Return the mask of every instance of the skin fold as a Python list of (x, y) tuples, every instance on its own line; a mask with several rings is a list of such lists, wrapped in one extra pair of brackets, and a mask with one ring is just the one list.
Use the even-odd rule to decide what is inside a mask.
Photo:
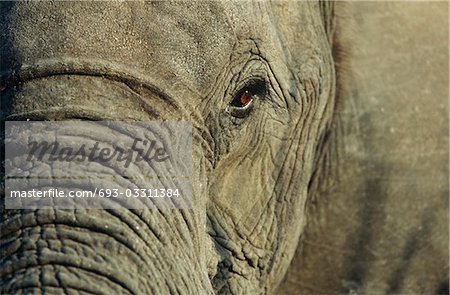
[[(443, 211), (436, 212), (434, 205), (445, 209), (444, 186), (431, 191), (436, 197), (416, 215), (408, 215), (409, 220), (423, 220), (409, 227), (394, 249), (406, 249), (405, 240), (423, 255), (390, 253), (401, 257), (386, 278), (372, 273), (385, 273), (383, 266), (360, 262), (372, 254), (363, 244), (381, 240), (384, 233), (373, 224), (390, 218), (381, 207), (371, 206), (367, 199), (369, 195), (390, 200), (379, 184), (361, 176), (393, 167), (373, 160), (368, 147), (376, 144), (357, 137), (368, 130), (380, 130), (377, 124), (383, 117), (357, 116), (364, 105), (350, 85), (352, 81), (363, 83), (351, 74), (350, 51), (344, 51), (356, 40), (343, 29), (353, 26), (332, 2), (280, 1), (211, 1), (177, 2), (162, 1), (98, 2), (0, 2), (1, 115), (3, 120), (182, 120), (191, 122), (193, 127), (193, 209), (41, 210), (1, 210), (1, 294), (27, 292), (117, 294), (313, 294), (365, 292), (434, 292), (445, 285), (449, 264), (428, 266), (430, 270), (421, 280), (429, 280), (429, 284), (395, 283), (407, 279), (416, 280), (418, 271), (401, 266), (407, 259), (440, 259), (448, 246), (448, 238), (429, 238), (430, 227), (442, 233)], [(353, 202), (350, 212), (359, 218), (350, 225), (339, 219), (334, 223), (326, 214)], [(334, 240), (327, 247), (359, 249), (340, 260), (342, 256), (313, 245), (318, 241)], [(417, 232), (429, 241), (430, 252), (419, 247), (413, 237)], [(79, 141), (89, 141), (90, 130), (80, 130)], [(118, 179), (117, 184), (138, 185), (129, 179)], [(96, 139), (106, 143), (109, 137), (106, 131)], [(403, 212), (394, 198), (388, 206)], [(351, 158), (364, 149), (363, 158)], [(357, 153), (345, 154), (352, 147)], [(439, 171), (439, 177), (449, 172)], [(379, 280), (367, 280), (371, 275)], [(381, 223), (381, 229), (390, 223)]]

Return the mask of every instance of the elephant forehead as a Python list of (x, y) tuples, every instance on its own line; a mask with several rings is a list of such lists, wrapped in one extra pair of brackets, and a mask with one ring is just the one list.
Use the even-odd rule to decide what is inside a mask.
[[(223, 69), (228, 67), (234, 52), (243, 52), (237, 45), (246, 39), (258, 43), (265, 56), (278, 66), (291, 63), (288, 59), (296, 60), (300, 65), (308, 55), (308, 47), (317, 48), (318, 38), (314, 35), (318, 26), (311, 21), (310, 8), (314, 5), (294, 2), (273, 5), (265, 2), (233, 1), (200, 1), (196, 2), (186, 1), (171, 2), (167, 1), (51, 1), (18, 1), (3, 5), (0, 20), (1, 44), (7, 44), (0, 57), (2, 70), (23, 65), (32, 65), (50, 59), (61, 59), (80, 60), (81, 65), (86, 59), (91, 64), (109, 62), (145, 77), (170, 94), (177, 96), (190, 93), (205, 94), (215, 82)], [(299, 47), (303, 50), (290, 50)]]
[(32, 64), (51, 58), (72, 58), (105, 61), (116, 63), (125, 68), (142, 73), (162, 82), (173, 84), (175, 79), (180, 83), (194, 87), (198, 91), (217, 76), (217, 72), (229, 57), (233, 43), (233, 30), (227, 20), (220, 2), (202, 1), (196, 3), (182, 2), (170, 3), (165, 1), (149, 2), (131, 1), (127, 2), (97, 1), (67, 1), (46, 2), (33, 1), (12, 3), (2, 14), (1, 27), (3, 41), (14, 46), (14, 51), (6, 52), (10, 56), (2, 60), (12, 60), (12, 64), (2, 64), (2, 69), (24, 64)]

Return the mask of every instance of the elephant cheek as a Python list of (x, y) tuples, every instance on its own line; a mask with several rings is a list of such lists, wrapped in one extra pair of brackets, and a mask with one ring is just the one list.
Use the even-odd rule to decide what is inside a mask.
[[(269, 288), (278, 284), (288, 267), (304, 225), (303, 209), (310, 177), (310, 166), (303, 159), (311, 158), (311, 147), (304, 141), (281, 140), (270, 141), (273, 145), (259, 146), (238, 154), (231, 154), (222, 160), (217, 167), (216, 181), (211, 185), (211, 202), (209, 214), (212, 235), (215, 239), (218, 250), (222, 254), (218, 272), (213, 281), (216, 288), (224, 288), (231, 292), (244, 289), (248, 293), (257, 292), (262, 281)], [(279, 137), (283, 132), (276, 133)]]

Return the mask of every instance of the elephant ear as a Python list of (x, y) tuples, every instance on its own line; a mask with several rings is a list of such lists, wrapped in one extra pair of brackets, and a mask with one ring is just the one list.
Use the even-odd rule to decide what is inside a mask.
[[(306, 208), (306, 224), (284, 282), (280, 285), (278, 294), (448, 294), (448, 206), (448, 76), (448, 3), (415, 3), (385, 2), (369, 3), (357, 2), (336, 3), (332, 10), (331, 3), (322, 3), (324, 26), (332, 48), (336, 72), (336, 106), (331, 126), (318, 147), (314, 175), (309, 187)], [(334, 15), (334, 22), (328, 23), (327, 13)]]
[(320, 3), (320, 7), (324, 30), (330, 45), (334, 63), (336, 80), (335, 106), (335, 114), (339, 113), (340, 107), (343, 103), (344, 97), (349, 95), (349, 90), (351, 82), (350, 58), (352, 50), (352, 38), (355, 34), (351, 31), (354, 26), (354, 19), (353, 19), (348, 6), (346, 2), (322, 1)]

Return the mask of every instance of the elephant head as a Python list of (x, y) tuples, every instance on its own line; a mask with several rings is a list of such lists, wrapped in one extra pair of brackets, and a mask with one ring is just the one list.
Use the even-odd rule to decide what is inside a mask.
[[(193, 125), (193, 209), (115, 210), (2, 210), (2, 290), (7, 293), (22, 290), (75, 290), (93, 293), (108, 292), (145, 294), (156, 293), (205, 294), (219, 293), (248, 294), (273, 292), (285, 274), (304, 226), (304, 210), (308, 190), (335, 108), (336, 76), (333, 58), (333, 5), (327, 2), (231, 2), (213, 1), (185, 2), (35, 2), (1, 2), (1, 23), (2, 117), (6, 120), (187, 120)], [(106, 133), (99, 135), (98, 140), (109, 140)]]

